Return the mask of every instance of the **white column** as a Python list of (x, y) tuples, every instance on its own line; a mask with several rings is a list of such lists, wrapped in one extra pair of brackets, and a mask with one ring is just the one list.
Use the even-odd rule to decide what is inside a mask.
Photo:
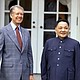
[(79, 9), (80, 5), (80, 0), (77, 0), (77, 6), (78, 12), (77, 10), (78, 15), (77, 13), (78, 17), (78, 29), (77, 34), (77, 38), (79, 41), (80, 43), (80, 7)]
[(78, 32), (76, 31), (78, 31), (77, 18), (77, 0), (72, 0), (71, 7), (71, 37), (78, 40), (78, 36), (77, 38)]
[(4, 9), (5, 3), (4, 5), (4, 0), (0, 0), (0, 28), (4, 26)]

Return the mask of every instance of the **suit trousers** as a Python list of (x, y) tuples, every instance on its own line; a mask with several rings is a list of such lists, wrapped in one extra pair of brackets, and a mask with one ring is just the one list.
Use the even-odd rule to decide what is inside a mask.
[(20, 80), (22, 80), (22, 76), (21, 75)]

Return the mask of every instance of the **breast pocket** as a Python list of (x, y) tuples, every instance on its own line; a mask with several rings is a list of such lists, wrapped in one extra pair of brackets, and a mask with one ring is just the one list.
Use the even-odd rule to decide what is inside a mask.
[(46, 57), (47, 55), (48, 63), (51, 63), (49, 64), (53, 63), (56, 55), (56, 48), (48, 48), (48, 51)]
[(53, 48), (48, 48), (48, 55), (51, 55), (55, 53), (56, 49), (55, 47)]
[(70, 69), (68, 68), (67, 72), (68, 70), (68, 80), (74, 80), (75, 79), (74, 74), (74, 69)]
[(63, 55), (68, 56), (72, 56), (74, 52), (74, 49), (66, 48), (65, 47), (64, 52), (65, 54)]

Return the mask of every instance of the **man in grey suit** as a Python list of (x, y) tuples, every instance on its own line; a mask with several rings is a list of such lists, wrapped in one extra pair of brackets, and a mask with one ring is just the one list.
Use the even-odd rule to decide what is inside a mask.
[[(0, 30), (0, 59), (2, 59), (1, 66), (1, 75), (2, 75), (4, 79), (5, 80), (33, 80), (33, 59), (31, 45), (29, 32), (25, 29), (20, 26), (20, 24), (23, 20), (24, 13), (24, 9), (22, 7), (18, 5), (15, 5), (11, 7), (10, 10), (10, 15), (11, 19), (12, 19), (10, 23), (1, 29)], [(19, 33), (21, 37), (22, 42), (21, 46), (23, 47), (21, 48), (20, 49), (19, 43), (17, 37), (16, 31), (16, 27), (18, 27)], [(3, 80), (3, 79), (0, 79), (1, 80)]]

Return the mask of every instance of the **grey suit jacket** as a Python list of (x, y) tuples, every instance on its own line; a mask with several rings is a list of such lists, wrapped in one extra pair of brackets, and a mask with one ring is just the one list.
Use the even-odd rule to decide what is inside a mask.
[[(20, 49), (17, 39), (13, 30), (10, 24), (9, 24), (1, 29), (0, 30), (0, 60), (2, 57), (1, 68), (1, 75), (3, 76), (4, 80), (20, 80), (20, 78), (21, 74), (23, 79), (21, 80), (29, 80), (29, 75), (32, 74), (33, 74), (33, 61), (32, 52), (30, 38), (29, 32), (25, 29), (21, 27), (22, 36), (22, 40), (23, 44), (22, 50)], [(1, 78), (0, 80), (2, 80)]]

